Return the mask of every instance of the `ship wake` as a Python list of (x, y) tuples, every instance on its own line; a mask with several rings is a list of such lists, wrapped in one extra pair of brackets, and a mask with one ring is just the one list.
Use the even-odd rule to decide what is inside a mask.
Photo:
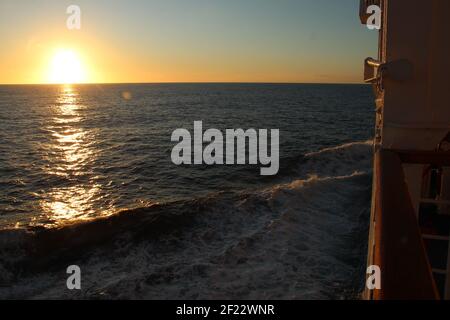
[[(267, 188), (242, 192), (220, 192), (201, 198), (153, 205), (143, 208), (122, 211), (112, 216), (51, 229), (43, 228), (5, 230), (0, 232), (0, 298), (39, 298), (100, 299), (104, 298), (163, 299), (324, 299), (356, 298), (363, 282), (368, 220), (370, 207), (372, 154), (371, 141), (347, 144), (304, 155), (294, 165), (295, 177)], [(82, 273), (82, 291), (68, 291), (65, 285), (66, 267), (74, 264), (80, 266)]]

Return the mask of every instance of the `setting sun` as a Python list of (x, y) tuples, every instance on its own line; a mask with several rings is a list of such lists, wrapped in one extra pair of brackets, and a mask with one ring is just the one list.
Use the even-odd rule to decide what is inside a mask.
[(50, 83), (59, 84), (66, 84), (79, 83), (86, 82), (86, 76), (83, 64), (78, 54), (74, 51), (67, 49), (58, 49), (54, 54), (51, 61), (48, 79)]

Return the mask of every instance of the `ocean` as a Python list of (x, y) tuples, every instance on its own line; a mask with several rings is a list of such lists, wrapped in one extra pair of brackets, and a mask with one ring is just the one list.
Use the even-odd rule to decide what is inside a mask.
[[(363, 85), (263, 84), (125, 84), (119, 85), (25, 86), (0, 86), (0, 298), (89, 299), (356, 299), (364, 284), (366, 251), (370, 208), (374, 117), (373, 95), (370, 87)], [(203, 121), (203, 129), (280, 129), (280, 170), (276, 176), (260, 176), (260, 165), (175, 166), (171, 160), (171, 133), (179, 127), (192, 131), (194, 121)], [(66, 267), (77, 264), (82, 270), (82, 290), (66, 290)]]

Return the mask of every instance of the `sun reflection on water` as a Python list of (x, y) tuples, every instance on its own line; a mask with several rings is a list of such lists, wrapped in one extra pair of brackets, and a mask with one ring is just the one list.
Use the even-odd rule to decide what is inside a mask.
[(94, 204), (102, 198), (102, 186), (90, 171), (93, 162), (96, 158), (97, 153), (95, 149), (95, 132), (91, 129), (84, 128), (82, 124), (84, 117), (83, 111), (86, 107), (80, 102), (79, 95), (75, 88), (65, 85), (62, 89), (52, 110), (53, 114), (52, 120), (45, 130), (50, 134), (50, 142), (48, 146), (47, 159), (51, 165), (46, 168), (46, 173), (62, 179), (61, 186), (54, 186), (46, 193), (40, 203), (43, 216), (49, 225), (60, 225), (91, 218), (101, 215), (107, 215), (111, 213), (111, 208), (103, 208)]

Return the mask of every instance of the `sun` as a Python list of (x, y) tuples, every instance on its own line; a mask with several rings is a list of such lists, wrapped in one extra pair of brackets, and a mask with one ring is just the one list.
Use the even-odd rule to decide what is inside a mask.
[(51, 60), (49, 71), (48, 82), (55, 84), (69, 84), (82, 83), (86, 81), (86, 76), (84, 68), (81, 60), (79, 56), (75, 51), (68, 49), (59, 49), (55, 51), (55, 52)]

